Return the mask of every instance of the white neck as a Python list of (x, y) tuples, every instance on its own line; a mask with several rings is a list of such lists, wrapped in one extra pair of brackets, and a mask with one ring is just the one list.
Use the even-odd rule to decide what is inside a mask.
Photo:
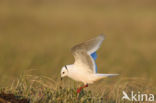
[(66, 65), (66, 66), (69, 71), (73, 68), (74, 64), (68, 64), (70, 65)]
[(66, 65), (68, 71), (68, 75), (69, 77), (72, 73), (74, 69), (74, 64), (68, 64), (70, 65)]

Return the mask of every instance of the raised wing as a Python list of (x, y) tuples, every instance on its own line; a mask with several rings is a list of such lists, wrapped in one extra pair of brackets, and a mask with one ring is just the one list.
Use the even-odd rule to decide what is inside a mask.
[(73, 55), (75, 59), (75, 64), (82, 64), (88, 67), (95, 73), (97, 72), (97, 67), (95, 61), (97, 57), (96, 52), (100, 46), (103, 40), (104, 40), (104, 36), (103, 35), (99, 35), (99, 36), (93, 39), (89, 40), (85, 42), (83, 42), (75, 46), (71, 49)]

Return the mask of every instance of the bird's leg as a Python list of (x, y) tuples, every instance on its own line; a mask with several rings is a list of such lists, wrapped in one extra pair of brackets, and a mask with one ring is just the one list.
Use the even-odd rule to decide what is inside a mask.
[(85, 85), (77, 89), (77, 93), (81, 93), (80, 92), (83, 88), (88, 87), (88, 84)]

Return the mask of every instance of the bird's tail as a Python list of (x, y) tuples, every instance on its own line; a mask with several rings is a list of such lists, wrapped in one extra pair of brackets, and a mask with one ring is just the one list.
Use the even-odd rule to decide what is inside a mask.
[(96, 76), (96, 80), (100, 80), (100, 79), (109, 77), (118, 76), (120, 74), (104, 74), (96, 73), (95, 76)]
[(105, 77), (109, 77), (118, 76), (120, 74), (104, 74), (96, 73), (97, 76)]

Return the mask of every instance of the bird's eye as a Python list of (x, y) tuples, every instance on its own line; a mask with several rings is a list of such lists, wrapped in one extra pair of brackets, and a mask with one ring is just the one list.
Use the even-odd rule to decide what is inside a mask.
[(63, 72), (62, 72), (63, 74), (65, 73)]

